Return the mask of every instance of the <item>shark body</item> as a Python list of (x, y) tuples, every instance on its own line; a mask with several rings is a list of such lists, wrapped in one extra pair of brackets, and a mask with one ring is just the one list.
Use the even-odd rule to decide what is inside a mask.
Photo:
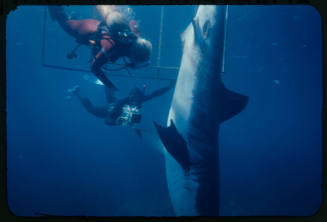
[(239, 94), (226, 89), (221, 78), (222, 63), (224, 54), (224, 37), (226, 6), (200, 5), (191, 23), (182, 34), (183, 52), (181, 63), (166, 127), (155, 124), (159, 136), (165, 148), (166, 175), (170, 197), (176, 216), (219, 216), (219, 170), (218, 137), (219, 127), (222, 122), (238, 114), (248, 104), (248, 97)]

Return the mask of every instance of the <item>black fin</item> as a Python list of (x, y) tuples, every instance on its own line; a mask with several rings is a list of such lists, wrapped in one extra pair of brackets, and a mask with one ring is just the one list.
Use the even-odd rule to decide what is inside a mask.
[(235, 92), (233, 92), (225, 88), (223, 98), (224, 98), (223, 102), (222, 107), (224, 107), (223, 111), (221, 114), (221, 119), (220, 117), (221, 122), (225, 121), (231, 118), (241, 112), (245, 107), (248, 103), (248, 96), (245, 96)]
[(185, 170), (189, 169), (190, 163), (190, 159), (186, 143), (182, 136), (180, 135), (175, 126), (172, 120), (171, 121), (171, 125), (167, 128), (168, 127), (163, 127), (154, 122), (154, 124), (156, 128), (160, 138), (166, 149), (172, 156), (183, 168)]
[(63, 6), (48, 6), (50, 14), (50, 16), (53, 21), (58, 20), (67, 21), (68, 19), (68, 17), (64, 10)]

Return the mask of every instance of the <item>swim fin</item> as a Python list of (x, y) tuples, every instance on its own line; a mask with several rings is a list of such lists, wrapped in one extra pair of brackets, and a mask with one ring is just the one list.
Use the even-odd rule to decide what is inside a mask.
[(67, 15), (64, 10), (63, 6), (48, 6), (49, 12), (50, 12), (50, 16), (53, 21), (57, 20), (61, 20), (66, 21), (69, 19)]

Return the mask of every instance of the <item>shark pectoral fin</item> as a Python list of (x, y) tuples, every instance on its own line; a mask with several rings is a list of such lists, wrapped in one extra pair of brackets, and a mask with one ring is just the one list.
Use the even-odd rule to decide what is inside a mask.
[(222, 113), (221, 114), (221, 122), (225, 121), (231, 118), (241, 112), (245, 107), (248, 103), (248, 96), (245, 96), (235, 92), (233, 92), (227, 89), (225, 89), (224, 92), (224, 97), (223, 104), (221, 104), (224, 108)]
[(186, 143), (182, 136), (180, 135), (175, 126), (172, 120), (171, 121), (171, 125), (167, 128), (168, 127), (163, 127), (154, 122), (154, 124), (161, 140), (169, 154), (181, 165), (184, 170), (188, 169), (190, 165), (190, 159)]

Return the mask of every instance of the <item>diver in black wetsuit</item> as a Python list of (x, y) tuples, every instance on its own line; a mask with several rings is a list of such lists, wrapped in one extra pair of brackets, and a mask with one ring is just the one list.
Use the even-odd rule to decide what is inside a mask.
[(80, 95), (80, 91), (79, 86), (75, 86), (71, 91), (78, 97), (81, 103), (87, 111), (97, 117), (104, 119), (106, 125), (123, 125), (134, 126), (141, 121), (140, 109), (143, 103), (161, 95), (168, 91), (172, 86), (174, 84), (170, 84), (170, 85), (157, 90), (145, 96), (145, 85), (142, 90), (137, 87), (132, 89), (127, 97), (117, 100), (114, 95), (114, 90), (107, 87), (104, 88), (105, 92), (107, 104), (103, 106), (94, 106), (89, 99)]

